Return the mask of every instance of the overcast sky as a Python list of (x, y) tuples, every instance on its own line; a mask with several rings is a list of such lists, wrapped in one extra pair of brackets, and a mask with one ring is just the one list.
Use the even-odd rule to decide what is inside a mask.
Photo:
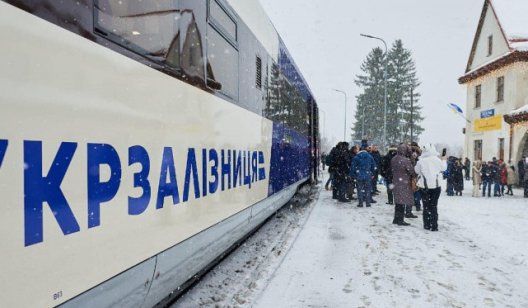
[(421, 103), (423, 110), (425, 132), (421, 135), (421, 141), (429, 143), (445, 142), (461, 146), (465, 140), (462, 131), (464, 120), (445, 107), (450, 102), (456, 103), (465, 110), (466, 94), (465, 87), (458, 84), (457, 79), (464, 73), (484, 0), (449, 0), (435, 1), (413, 0), (333, 0), (317, 1), (295, 0), (260, 0), (308, 83), (320, 107), (324, 112), (321, 116), (321, 131), (335, 141), (342, 140), (344, 132), (344, 95), (331, 89), (340, 89), (348, 94), (347, 119), (348, 134), (356, 111), (356, 97), (361, 91), (354, 83), (355, 75), (360, 74), (360, 65), (373, 47), (383, 46), (380, 41), (360, 37), (360, 32), (383, 38), (387, 43), (389, 50), (395, 39), (402, 39), (404, 46), (413, 53), (419, 79), (422, 83), (418, 90), (422, 94)]

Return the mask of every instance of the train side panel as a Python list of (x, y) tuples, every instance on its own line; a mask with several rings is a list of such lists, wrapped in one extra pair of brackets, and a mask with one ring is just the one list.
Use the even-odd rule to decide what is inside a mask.
[(273, 123), (268, 120), (166, 75), (2, 2), (0, 2), (0, 38), (9, 44), (0, 51), (3, 60), (0, 64), (0, 139), (6, 145), (0, 169), (0, 185), (3, 213), (0, 219), (0, 238), (4, 246), (0, 253), (0, 263), (6, 265), (0, 280), (4, 294), (18, 294), (21, 289), (32, 296), (3, 296), (1, 306), (50, 306), (57, 305), (177, 244), (265, 199), (268, 195)]

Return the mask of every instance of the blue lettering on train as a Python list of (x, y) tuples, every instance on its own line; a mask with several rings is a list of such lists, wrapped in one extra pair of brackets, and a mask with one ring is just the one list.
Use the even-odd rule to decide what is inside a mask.
[[(179, 203), (180, 201), (178, 188), (176, 176), (176, 171), (174, 161), (174, 157), (173, 152), (171, 147), (165, 147), (163, 153), (161, 169), (158, 190), (157, 197), (156, 208), (159, 209), (163, 207), (165, 197), (171, 196), (174, 205)], [(167, 183), (167, 176), (169, 176), (169, 180)]]
[[(100, 210), (101, 204), (112, 200), (116, 195), (120, 185), (121, 179), (121, 166), (119, 157), (115, 149), (111, 145), (105, 144), (88, 144), (87, 162), (87, 174), (88, 210), (88, 228), (96, 227), (100, 225)], [(107, 165), (110, 169), (110, 177), (108, 181), (102, 183), (100, 176), (100, 165)]]
[(46, 176), (42, 174), (42, 141), (24, 141), (24, 208), (25, 246), (32, 245), (43, 241), (43, 202), (47, 203), (62, 231), (66, 235), (80, 231), (80, 227), (74, 215), (60, 186), (65, 176), (74, 154), (77, 148), (77, 143), (63, 142), (60, 147)]
[(151, 189), (150, 182), (148, 178), (150, 170), (150, 161), (148, 153), (144, 147), (137, 145), (129, 148), (129, 166), (139, 164), (142, 170), (134, 174), (133, 182), (134, 188), (139, 188), (143, 191), (140, 197), (128, 197), (128, 215), (140, 215), (147, 209), (151, 196)]
[[(190, 198), (199, 199), (223, 191), (234, 189), (246, 185), (250, 189), (252, 184), (266, 179), (265, 157), (263, 151), (257, 151), (222, 149), (202, 149), (188, 148), (185, 165), (175, 164), (174, 153), (175, 149), (171, 147), (163, 148), (159, 174), (151, 174), (151, 156), (143, 146), (135, 145), (128, 148), (128, 165), (132, 179), (131, 187), (122, 187), (123, 169), (122, 160), (117, 150), (111, 144), (89, 143), (85, 146), (87, 150), (86, 175), (87, 182), (86, 193), (87, 225), (88, 229), (101, 226), (101, 209), (117, 196), (119, 189), (127, 189), (134, 192), (122, 206), (127, 208), (128, 215), (133, 216), (142, 215), (148, 208), (153, 198), (154, 209), (162, 209), (167, 201), (176, 206), (189, 201)], [(63, 234), (67, 235), (81, 231), (81, 227), (67, 199), (75, 196), (68, 196), (60, 187), (69, 171), (71, 163), (78, 149), (78, 143), (70, 142), (61, 142), (50, 167), (43, 165), (43, 141), (23, 141), (24, 171), (24, 245), (29, 246), (44, 242), (44, 203), (48, 206)], [(0, 165), (7, 151), (8, 140), (0, 140)], [(180, 187), (177, 178), (179, 169), (184, 171), (184, 181)], [(150, 184), (158, 181), (157, 192)], [(103, 168), (110, 172), (102, 172)]]
[(218, 186), (219, 177), (218, 174), (218, 152), (214, 149), (210, 149), (209, 152), (209, 162), (212, 162), (213, 164), (211, 167), (210, 172), (211, 178), (215, 178), (214, 179), (213, 181), (209, 180), (209, 193), (212, 194), (216, 193)]
[(187, 162), (186, 166), (185, 179), (183, 197), (183, 202), (187, 202), (189, 198), (189, 194), (191, 183), (191, 176), (192, 178), (192, 183), (193, 183), (195, 199), (200, 199), (200, 191), (198, 179), (197, 170), (195, 151), (192, 147), (188, 151)]
[(1, 140), (0, 138), (0, 168), (2, 165), (2, 163), (5, 156), (5, 154), (7, 151), (8, 144), (8, 140)]

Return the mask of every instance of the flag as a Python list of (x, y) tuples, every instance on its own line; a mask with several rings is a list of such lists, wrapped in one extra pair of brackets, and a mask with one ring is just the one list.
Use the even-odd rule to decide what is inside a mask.
[(449, 108), (458, 113), (463, 114), (463, 110), (457, 105), (453, 103), (451, 103), (447, 105)]
[(461, 107), (460, 108), (457, 104), (451, 103), (450, 103), (446, 105), (456, 113), (466, 120), (468, 123), (472, 123), (471, 122), (468, 118), (463, 115), (463, 111)]

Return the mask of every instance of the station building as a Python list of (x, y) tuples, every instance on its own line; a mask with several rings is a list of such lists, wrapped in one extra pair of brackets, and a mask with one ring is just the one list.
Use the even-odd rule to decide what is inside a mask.
[(528, 156), (528, 19), (526, 14), (528, 10), (528, 0), (485, 0), (474, 39), (465, 74), (459, 78), (459, 83), (467, 86), (466, 115), (469, 121), (466, 125), (465, 144), (465, 153), (470, 159), (490, 161), (494, 157), (509, 162), (516, 163), (524, 156)]

